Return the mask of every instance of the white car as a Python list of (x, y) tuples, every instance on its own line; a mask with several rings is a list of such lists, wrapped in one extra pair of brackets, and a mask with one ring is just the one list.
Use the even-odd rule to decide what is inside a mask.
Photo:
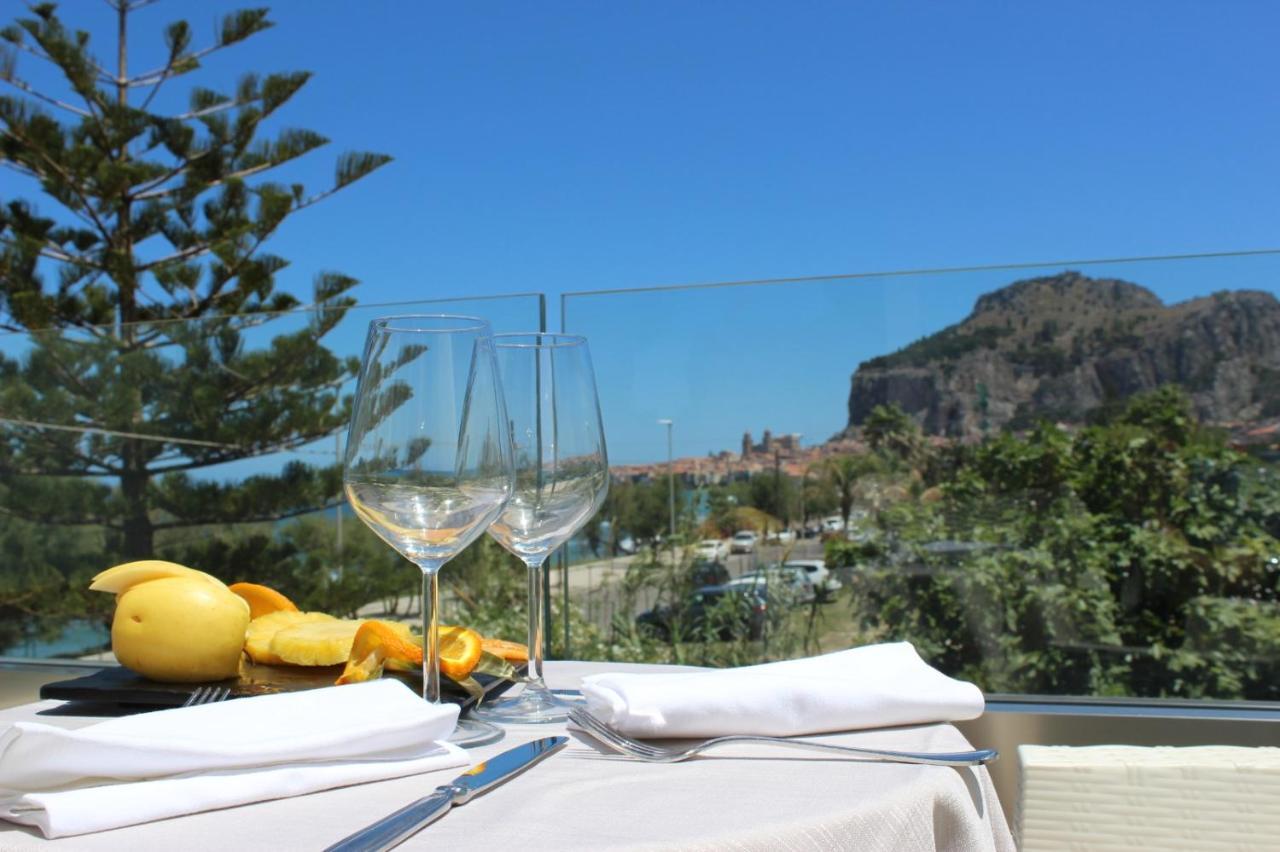
[(790, 560), (784, 563), (784, 567), (796, 567), (805, 571), (809, 578), (817, 594), (819, 600), (828, 600), (836, 594), (842, 587), (842, 582), (829, 571), (823, 560)]
[(767, 536), (767, 541), (783, 545), (793, 544), (796, 539), (796, 534), (791, 529), (785, 529), (780, 531), (770, 532)]
[(791, 603), (808, 604), (815, 600), (816, 591), (806, 571), (799, 567), (781, 566), (774, 564), (764, 568), (759, 568), (732, 581), (731, 584), (752, 585), (772, 585), (784, 589)]
[(730, 555), (730, 549), (729, 544), (722, 540), (701, 540), (694, 548), (693, 558), (716, 562), (722, 561)]
[(731, 553), (751, 553), (755, 550), (758, 540), (758, 536), (756, 532), (747, 530), (735, 533), (730, 542), (730, 549)]

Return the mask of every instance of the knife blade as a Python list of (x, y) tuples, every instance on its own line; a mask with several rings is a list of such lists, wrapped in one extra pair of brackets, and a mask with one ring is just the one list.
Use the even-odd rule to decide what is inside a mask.
[(437, 787), (433, 793), (406, 806), (328, 847), (324, 852), (368, 852), (391, 849), (445, 814), (455, 805), (460, 805), (519, 774), (567, 745), (569, 739), (564, 736), (555, 736), (532, 741), (506, 751), (474, 767), (448, 784)]

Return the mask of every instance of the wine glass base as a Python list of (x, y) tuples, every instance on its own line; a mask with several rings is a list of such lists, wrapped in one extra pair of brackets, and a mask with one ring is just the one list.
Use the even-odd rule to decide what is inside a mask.
[(505, 731), (495, 725), (485, 721), (465, 717), (459, 719), (453, 732), (446, 740), (452, 744), (465, 748), (474, 748), (498, 742), (506, 736)]
[(567, 719), (569, 710), (573, 702), (543, 689), (526, 687), (518, 696), (506, 697), (484, 704), (472, 711), (473, 717), (500, 724), (540, 724), (562, 722)]

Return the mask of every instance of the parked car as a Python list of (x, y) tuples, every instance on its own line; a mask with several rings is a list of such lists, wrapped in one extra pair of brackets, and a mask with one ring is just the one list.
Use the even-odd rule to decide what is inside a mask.
[(794, 543), (796, 539), (796, 534), (789, 529), (782, 530), (771, 532), (767, 535), (766, 540), (770, 542), (785, 545)]
[(665, 641), (670, 641), (677, 632), (684, 638), (693, 638), (709, 629), (722, 641), (744, 636), (753, 640), (762, 638), (766, 626), (767, 603), (765, 594), (747, 586), (716, 585), (699, 588), (678, 604), (664, 604), (642, 613), (636, 619), (638, 628)]
[(758, 540), (758, 536), (756, 532), (748, 530), (744, 530), (735, 533), (730, 542), (731, 553), (751, 553), (755, 550)]
[(729, 584), (756, 587), (770, 585), (781, 589), (785, 594), (785, 598), (788, 602), (798, 604), (811, 604), (816, 598), (817, 592), (807, 572), (803, 568), (779, 565), (775, 563), (743, 575)]
[(718, 560), (695, 559), (691, 566), (691, 577), (693, 585), (701, 587), (719, 585), (727, 582), (732, 578), (726, 565)]
[(694, 558), (716, 562), (727, 558), (730, 554), (729, 544), (722, 539), (701, 540), (694, 548)]
[(828, 601), (844, 586), (841, 582), (826, 566), (824, 560), (817, 559), (815, 560), (790, 560), (784, 563), (784, 567), (797, 567), (806, 572), (814, 588), (818, 601)]

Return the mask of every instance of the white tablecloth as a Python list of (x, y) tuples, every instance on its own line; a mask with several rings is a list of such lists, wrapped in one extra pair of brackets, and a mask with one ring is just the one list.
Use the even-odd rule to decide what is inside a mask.
[[(853, 762), (810, 753), (751, 746), (680, 764), (646, 765), (601, 752), (590, 740), (575, 737), (568, 748), (509, 783), (452, 811), (399, 848), (406, 849), (489, 850), (499, 846), (535, 850), (840, 850), (1015, 850), (1012, 839), (987, 770)], [(0, 850), (188, 850), (319, 850), (455, 777), (452, 770), (205, 813), (106, 832), (50, 841), (29, 830), (0, 821)], [(957, 750), (971, 747), (953, 726), (940, 724), (826, 736), (833, 742), (913, 750)], [(549, 662), (546, 677), (552, 688), (576, 688), (582, 675), (608, 671), (645, 671), (665, 668), (611, 663)], [(82, 727), (94, 718), (36, 715), (59, 706), (61, 702), (41, 702), (0, 711), (0, 723), (36, 719), (56, 726)], [(564, 726), (509, 726), (504, 741), (472, 751), (476, 762), (525, 741), (564, 732)]]

